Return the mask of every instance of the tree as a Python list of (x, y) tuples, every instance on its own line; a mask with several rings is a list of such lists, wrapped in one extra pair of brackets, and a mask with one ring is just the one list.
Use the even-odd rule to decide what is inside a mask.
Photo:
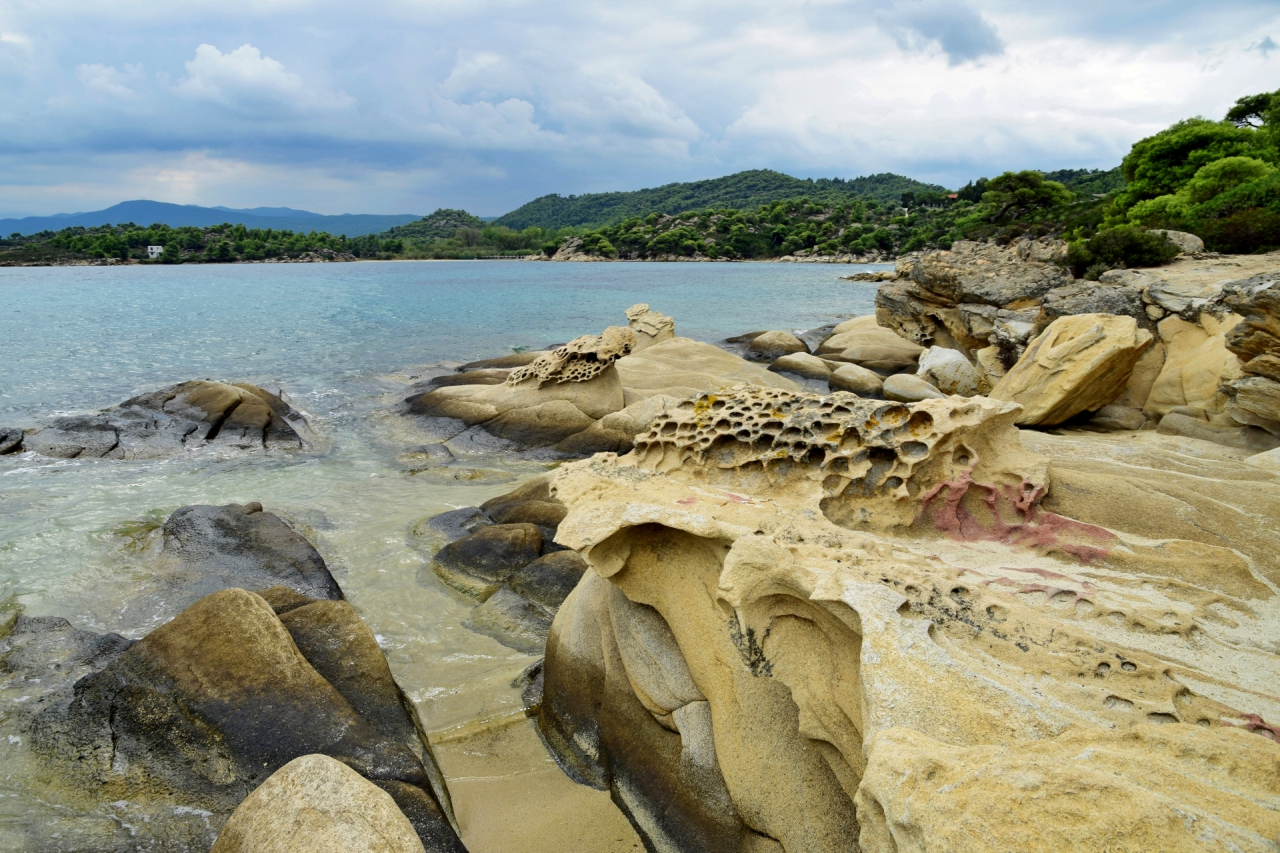
[(1235, 104), (1226, 114), (1225, 121), (1231, 122), (1239, 128), (1261, 128), (1267, 121), (1268, 115), (1275, 105), (1276, 98), (1280, 95), (1280, 91), (1272, 93), (1264, 93), (1242, 97), (1237, 100)]
[(1045, 180), (1040, 172), (1031, 169), (1018, 172), (1006, 172), (988, 182), (988, 188), (981, 198), (990, 222), (996, 222), (1009, 214), (1023, 215), (1034, 210), (1051, 208), (1074, 200), (1074, 195), (1059, 182)]
[(1253, 156), (1258, 150), (1254, 130), (1235, 126), (1228, 122), (1215, 122), (1199, 117), (1179, 122), (1164, 130), (1135, 144), (1122, 163), (1122, 170), (1128, 185), (1115, 199), (1115, 211), (1122, 213), (1141, 201), (1175, 193), (1191, 180), (1201, 168), (1215, 161), (1234, 156)]

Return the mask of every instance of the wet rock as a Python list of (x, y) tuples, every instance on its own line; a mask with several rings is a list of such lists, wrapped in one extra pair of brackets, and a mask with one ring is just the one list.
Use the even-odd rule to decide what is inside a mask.
[(882, 388), (885, 399), (903, 402), (917, 402), (928, 399), (944, 398), (946, 395), (923, 378), (908, 374), (895, 374), (885, 379)]
[(883, 381), (877, 373), (855, 364), (844, 364), (831, 373), (828, 379), (829, 388), (833, 391), (846, 391), (865, 397), (877, 397), (883, 395)]
[(438, 542), (441, 546), (475, 532), (482, 527), (493, 524), (492, 520), (480, 507), (467, 507), (449, 511), (427, 518), (415, 525), (414, 535), (425, 540)]
[(513, 491), (491, 499), (482, 504), (482, 509), (495, 523), (504, 524), (524, 523), (538, 525), (545, 534), (552, 534), (565, 515), (565, 508), (551, 493), (551, 475), (542, 475), (531, 479)]
[(761, 360), (771, 361), (788, 354), (809, 352), (807, 345), (790, 332), (774, 330), (765, 332), (754, 337), (748, 346), (748, 351), (752, 357)]
[(228, 814), (246, 794), (294, 758), (313, 753), (329, 754), (373, 782), (396, 782), (415, 787), (436, 804), (436, 831), (450, 835), (448, 795), (427, 743), (369, 631), (344, 601), (317, 601), (299, 606), (291, 591), (282, 595), (287, 607), (281, 619), (264, 598), (241, 589), (229, 589), (207, 596), (115, 657), (104, 669), (77, 681), (70, 704), (48, 708), (35, 722), (35, 746), (48, 760), (74, 774), (79, 783), (142, 799), (173, 799), (218, 813)]
[(0, 455), (4, 455), (19, 452), (22, 448), (24, 433), (22, 429), (0, 427)]
[(990, 394), (993, 399), (1015, 401), (1023, 407), (1017, 422), (1023, 425), (1053, 425), (1061, 423), (1082, 412), (1096, 411), (1116, 399), (1127, 383), (1136, 363), (1153, 339), (1150, 333), (1138, 328), (1133, 318), (1102, 314), (1083, 314), (1057, 319), (1031, 344), (1018, 362), (999, 382)]
[[(341, 762), (322, 755), (309, 755), (292, 760), (266, 780), (236, 808), (210, 853), (403, 853), (425, 853), (425, 847), (412, 826), (390, 796)], [(434, 849), (461, 850), (459, 846)]]
[(26, 438), (24, 448), (57, 458), (109, 458), (120, 459), (155, 458), (173, 455), (187, 448), (213, 444), (241, 449), (303, 448), (306, 420), (280, 397), (251, 384), (204, 381), (192, 381), (135, 397), (101, 413), (55, 418)]
[(539, 557), (543, 549), (543, 535), (538, 526), (530, 523), (493, 524), (447, 545), (437, 554), (433, 567), (439, 577), (447, 583), (460, 591), (483, 599), (488, 597), (514, 573)]

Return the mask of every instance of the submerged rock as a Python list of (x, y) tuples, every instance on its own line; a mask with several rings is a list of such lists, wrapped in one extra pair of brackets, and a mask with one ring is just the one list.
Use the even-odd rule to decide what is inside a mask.
[(1206, 445), (1204, 452), (1153, 433), (1062, 438), (1016, 430), (1017, 405), (978, 397), (928, 400), (913, 404), (744, 389), (688, 400), (655, 422), (626, 457), (603, 454), (559, 468), (554, 494), (568, 509), (556, 540), (583, 555), (590, 568), (555, 617), (547, 647), (539, 727), (565, 767), (582, 781), (610, 789), (654, 851), (849, 851), (1056, 849), (1100, 852), (1137, 838), (1142, 849), (1269, 850), (1279, 830), (1273, 777), (1280, 760), (1280, 626), (1272, 603), (1280, 576), (1280, 531), (1265, 521), (1280, 514), (1274, 475)]
[(57, 418), (25, 437), (22, 449), (53, 457), (133, 459), (170, 456), (189, 448), (212, 444), (243, 449), (302, 448), (307, 430), (305, 418), (280, 397), (248, 383), (192, 381), (135, 397), (101, 413)]

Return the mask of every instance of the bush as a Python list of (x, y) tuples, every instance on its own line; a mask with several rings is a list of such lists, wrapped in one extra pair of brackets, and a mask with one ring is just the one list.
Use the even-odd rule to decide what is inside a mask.
[(1103, 270), (1158, 266), (1169, 262), (1181, 252), (1180, 248), (1164, 236), (1144, 229), (1131, 226), (1119, 226), (1099, 233), (1087, 241), (1077, 241), (1070, 244), (1066, 263), (1077, 277), (1097, 276)]

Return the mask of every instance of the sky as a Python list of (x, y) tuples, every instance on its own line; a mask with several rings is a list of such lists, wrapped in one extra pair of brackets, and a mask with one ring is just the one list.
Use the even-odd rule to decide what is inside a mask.
[(539, 2), (516, 0), (188, 0), (160, 3), (149, 0), (0, 0), (0, 217), (96, 210), (130, 198), (233, 207), (290, 206), (325, 213), (426, 213), (445, 206), (496, 216), (541, 195), (627, 190), (766, 167), (801, 177), (850, 177), (888, 171), (951, 187), (1010, 169), (1111, 168), (1139, 140), (1184, 117), (1220, 118), (1241, 95), (1280, 89), (1280, 0), (1080, 0), (1053, 4), (1014, 0), (899, 0)]

